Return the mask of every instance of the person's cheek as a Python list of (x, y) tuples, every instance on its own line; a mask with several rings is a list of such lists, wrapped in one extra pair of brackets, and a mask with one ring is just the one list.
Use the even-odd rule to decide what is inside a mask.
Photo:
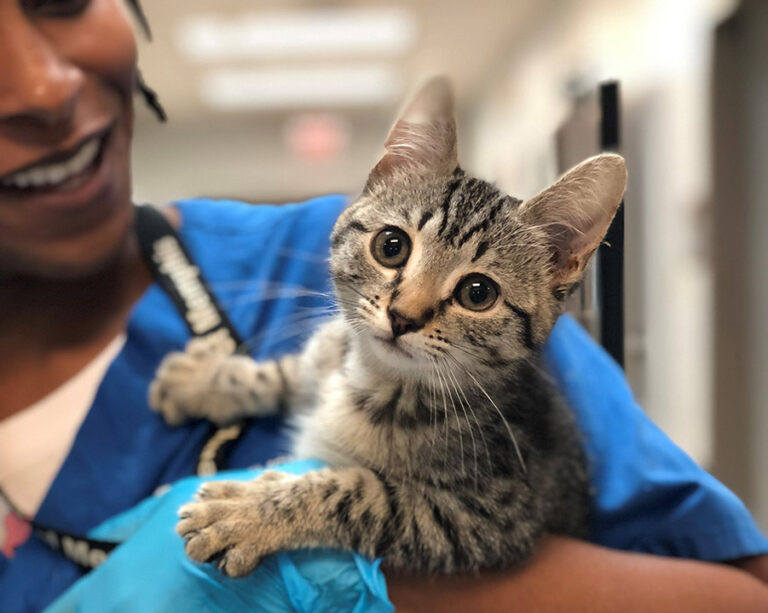
[(96, 74), (128, 96), (132, 94), (136, 80), (137, 48), (134, 30), (122, 0), (93, 0), (81, 16), (67, 24), (60, 22), (50, 24), (49, 36), (56, 41), (59, 52), (82, 70)]

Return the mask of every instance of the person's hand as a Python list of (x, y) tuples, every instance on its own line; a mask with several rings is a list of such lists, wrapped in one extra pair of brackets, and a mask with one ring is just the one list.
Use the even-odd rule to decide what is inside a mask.
[[(378, 563), (348, 552), (320, 550), (283, 553), (267, 558), (252, 575), (242, 579), (227, 579), (211, 564), (197, 564), (186, 557), (182, 540), (175, 532), (178, 507), (191, 500), (203, 479), (189, 478), (176, 483), (162, 496), (146, 500), (133, 509), (111, 519), (89, 533), (90, 537), (101, 540), (124, 541), (102, 565), (76, 583), (47, 609), (47, 613), (99, 613), (123, 611), (148, 613), (176, 611), (236, 612), (241, 611), (277, 612), (330, 611), (361, 613), (389, 613), (394, 610), (387, 597), (385, 582)], [(302, 461), (283, 465), (275, 469), (298, 474), (322, 467), (318, 461)], [(255, 477), (260, 471), (226, 472), (214, 478), (247, 480)]]

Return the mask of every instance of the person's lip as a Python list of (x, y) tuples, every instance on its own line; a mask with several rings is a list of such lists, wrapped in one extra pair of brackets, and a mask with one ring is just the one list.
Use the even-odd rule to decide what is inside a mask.
[[(104, 188), (109, 178), (108, 168), (109, 164), (109, 148), (114, 135), (114, 121), (104, 127), (89, 134), (70, 147), (56, 151), (37, 160), (0, 177), (0, 197), (37, 207), (57, 209), (71, 209), (88, 206)], [(37, 186), (21, 187), (7, 184), (11, 177), (40, 168), (63, 163), (72, 159), (90, 143), (95, 143), (98, 148), (96, 155), (86, 168), (62, 182)]]
[(72, 157), (75, 152), (91, 139), (102, 137), (113, 128), (114, 120), (95, 130), (90, 131), (88, 134), (72, 139), (72, 144), (62, 147), (51, 153), (10, 171), (5, 172), (0, 178), (0, 182), (16, 174), (24, 172), (39, 166), (45, 166), (62, 162)]

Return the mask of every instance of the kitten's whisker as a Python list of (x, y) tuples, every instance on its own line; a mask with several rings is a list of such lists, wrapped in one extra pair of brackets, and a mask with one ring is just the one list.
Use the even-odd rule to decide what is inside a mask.
[(220, 300), (221, 305), (229, 309), (234, 309), (256, 304), (256, 303), (285, 300), (292, 300), (300, 297), (285, 294), (282, 292), (276, 292), (268, 293), (260, 291), (241, 295), (231, 298), (225, 298)]
[(486, 397), (494, 408), (503, 422), (507, 430), (514, 447), (521, 466), (524, 472), (528, 472), (519, 446), (519, 445), (508, 422), (499, 408), (471, 371), (457, 360), (455, 360), (465, 372), (475, 383), (479, 389)]
[[(448, 420), (448, 410), (447, 406), (445, 380), (441, 373), (439, 365), (435, 359), (434, 361), (435, 367), (435, 371), (438, 377), (438, 381), (440, 382), (440, 387), (442, 398), (444, 411), (444, 415), (443, 417), (445, 426), (444, 445), (444, 470), (447, 465), (447, 457), (448, 449), (447, 445), (448, 441), (448, 429), (449, 425)], [(437, 432), (437, 426), (436, 428), (436, 434)]]
[(349, 289), (358, 295), (364, 300), (367, 302), (370, 302), (370, 298), (366, 296), (360, 291), (357, 288), (350, 284), (346, 284), (345, 287)]
[(277, 249), (278, 254), (284, 257), (294, 259), (301, 259), (305, 261), (314, 262), (325, 266), (328, 262), (328, 258), (327, 255), (321, 255), (315, 252), (298, 250), (285, 248)]
[(439, 426), (437, 417), (438, 413), (438, 408), (437, 389), (439, 388), (442, 397), (444, 408), (443, 421), (447, 420), (447, 405), (446, 401), (443, 381), (441, 380), (439, 372), (439, 366), (436, 359), (430, 358), (432, 366), (432, 373), (434, 384), (434, 390), (433, 413), (434, 417), (433, 430), (433, 449), (439, 435)]
[[(493, 464), (485, 435), (484, 429), (480, 424), (477, 415), (467, 397), (462, 387), (460, 385), (459, 389), (475, 422), (485, 450), (487, 462), (487, 468), (490, 470)], [(449, 354), (449, 356), (456, 362), (458, 362), (455, 357)], [(476, 473), (477, 471), (477, 463), (478, 459), (476, 456)]]
[(338, 305), (326, 305), (328, 306), (316, 307), (302, 307), (300, 306), (296, 307), (297, 314), (304, 314), (308, 315), (317, 314), (321, 314), (336, 317), (340, 316), (342, 312)]
[[(238, 282), (231, 282), (227, 287), (225, 282), (225, 287), (217, 290), (222, 295), (220, 302), (225, 306), (231, 307), (244, 305), (262, 301), (289, 299), (309, 298), (321, 300), (331, 303), (335, 299), (332, 295), (301, 286), (295, 286), (283, 284), (266, 282), (253, 283), (249, 287), (245, 286), (240, 288), (233, 284)], [(217, 283), (212, 285), (216, 287)], [(245, 289), (250, 291), (241, 291)]]
[(280, 289), (299, 290), (303, 292), (303, 295), (311, 295), (325, 297), (329, 299), (333, 299), (334, 295), (331, 291), (326, 292), (300, 285), (286, 283), (275, 281), (245, 278), (247, 279), (237, 279), (225, 281), (209, 282), (209, 287), (220, 292), (232, 292), (244, 289), (251, 289), (255, 288), (268, 289)]
[(455, 348), (473, 358), (485, 363), (487, 356), (478, 350), (470, 348), (461, 344), (451, 342), (450, 346)]
[(484, 430), (485, 429), (481, 426), (476, 413), (471, 405), (467, 405), (477, 425), (478, 429), (485, 451), (487, 462), (487, 466), (488, 470), (492, 469), (493, 463), (491, 457)]
[(430, 359), (429, 387), (430, 395), (429, 403), (430, 411), (430, 424), (431, 442), (430, 447), (432, 456), (434, 453), (434, 447), (436, 436), (436, 425), (435, 402), (436, 398), (435, 391), (435, 367), (434, 360)]
[(362, 309), (358, 308), (357, 310), (357, 314), (361, 320), (365, 322), (369, 325), (371, 329), (375, 329), (376, 325), (374, 320), (370, 318), (371, 314)]
[[(358, 307), (358, 303), (356, 302), (351, 302), (339, 301), (338, 304), (339, 307), (343, 307), (347, 309), (348, 310), (353, 310)], [(343, 312), (343, 308), (339, 308), (339, 312)]]
[[(435, 389), (435, 399), (433, 406), (434, 423), (432, 425), (432, 436), (430, 456), (430, 462), (434, 461), (437, 440), (439, 435), (439, 427), (437, 419), (437, 413), (438, 409), (437, 402), (437, 394)], [(432, 367), (432, 372), (435, 383), (439, 384), (441, 393), (443, 398), (444, 408), (444, 415), (443, 420), (447, 419), (445, 404), (445, 395), (442, 382), (439, 377), (438, 372), (438, 366), (435, 359), (431, 359)], [(445, 468), (447, 461), (447, 451), (445, 452), (443, 468)]]
[(471, 438), (473, 449), (473, 457), (475, 465), (475, 489), (477, 492), (478, 480), (478, 466), (477, 449), (473, 429), (463, 402), (466, 401), (466, 397), (464, 395), (464, 401), (462, 399), (463, 391), (462, 391), (450, 366), (446, 362), (447, 369), (447, 373), (457, 394), (457, 398), (464, 414), (464, 415)]
[(325, 320), (330, 320), (334, 316), (324, 313), (298, 313), (286, 318), (290, 323), (286, 326), (281, 326), (280, 329), (270, 328), (244, 340), (236, 349), (236, 353), (243, 354), (248, 354), (254, 349), (262, 344), (264, 340), (269, 340), (269, 342), (258, 348), (271, 347), (279, 343), (299, 336), (304, 333), (313, 331)]
[[(448, 396), (456, 418), (457, 429), (459, 434), (461, 461), (461, 474), (465, 475), (465, 468), (464, 459), (465, 457), (464, 450), (462, 429), (460, 424), (460, 420), (453, 397), (453, 394), (450, 387), (447, 382), (446, 373), (442, 372), (438, 369), (446, 382), (446, 387), (448, 392)], [(446, 435), (446, 441), (448, 438)]]
[(319, 311), (338, 312), (339, 308), (339, 304), (333, 303), (314, 306), (296, 305), (296, 311), (310, 311), (315, 312)]
[(312, 312), (308, 313), (294, 313), (284, 318), (288, 322), (288, 326), (282, 325), (276, 333), (277, 328), (273, 328), (265, 330), (258, 334), (245, 339), (241, 347), (255, 343), (269, 336), (279, 335), (280, 332), (290, 329), (300, 324), (319, 321), (325, 318), (331, 319), (331, 316), (326, 312)]
[(348, 305), (344, 305), (345, 308), (340, 311), (340, 314), (346, 317), (356, 312), (359, 306), (350, 304)]

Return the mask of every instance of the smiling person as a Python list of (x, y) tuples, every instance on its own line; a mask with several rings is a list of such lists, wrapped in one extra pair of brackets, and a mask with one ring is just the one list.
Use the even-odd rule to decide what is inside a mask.
[[(147, 388), (163, 355), (183, 347), (191, 335), (181, 314), (142, 251), (142, 232), (131, 197), (130, 154), (134, 97), (138, 82), (136, 44), (127, 11), (120, 0), (0, 0), (0, 539), (0, 611), (40, 611), (67, 590), (78, 606), (97, 606), (96, 610), (161, 610), (143, 605), (142, 594), (162, 594), (179, 609), (227, 610), (220, 595), (271, 580), (258, 573), (237, 582), (223, 582), (212, 570), (189, 572), (189, 563), (171, 557), (181, 544), (172, 531), (173, 520), (150, 536), (136, 528), (104, 565), (89, 573), (33, 530), (29, 520), (53, 534), (81, 536), (105, 520), (136, 505), (159, 487), (194, 473), (211, 431), (205, 422), (171, 429), (147, 407)], [(577, 414), (591, 458), (594, 495), (591, 544), (550, 535), (523, 568), (476, 577), (429, 580), (417, 577), (389, 576), (389, 595), (399, 611), (503, 611), (513, 606), (540, 611), (764, 611), (768, 605), (765, 564), (768, 546), (740, 501), (695, 465), (651, 424), (635, 404), (619, 370), (567, 317), (556, 326), (546, 350), (549, 367)], [(330, 231), (345, 202), (342, 197), (325, 197), (286, 207), (254, 207), (232, 202), (180, 201), (162, 210), (213, 289), (227, 281), (251, 280), (251, 288), (278, 283), (328, 291), (328, 273), (324, 264)], [(276, 336), (300, 311), (293, 301), (280, 301), (278, 306), (257, 302), (227, 310), (234, 328), (245, 338)], [(227, 468), (245, 467), (276, 457), (283, 447), (278, 420), (256, 420), (229, 453)], [(316, 254), (317, 258), (285, 260), (290, 249)], [(655, 457), (652, 469), (643, 458)]]

